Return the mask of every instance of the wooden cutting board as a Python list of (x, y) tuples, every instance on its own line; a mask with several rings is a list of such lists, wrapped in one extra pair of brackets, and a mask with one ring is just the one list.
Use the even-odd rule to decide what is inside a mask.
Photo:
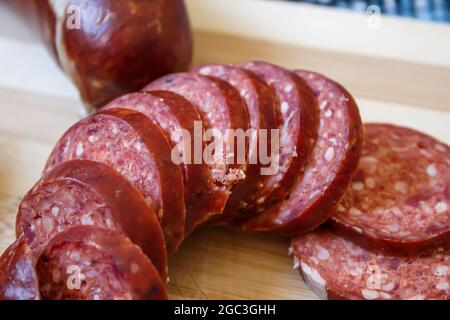
[[(382, 19), (381, 29), (373, 30), (366, 27), (366, 15), (280, 2), (252, 0), (187, 0), (195, 35), (196, 50), (193, 65), (210, 62), (241, 62), (245, 60), (262, 59), (290, 67), (299, 67), (323, 72), (344, 84), (357, 98), (364, 121), (391, 122), (420, 129), (450, 144), (450, 28), (446, 26), (386, 18)], [(14, 219), (20, 199), (37, 180), (47, 157), (56, 141), (69, 126), (78, 120), (80, 103), (75, 89), (55, 65), (38, 40), (4, 6), (0, 6), (0, 253), (14, 240)], [(244, 233), (228, 228), (201, 229), (186, 240), (177, 254), (170, 258), (170, 281), (168, 289), (172, 299), (316, 299), (315, 295), (304, 285), (287, 254), (289, 240), (271, 235)]]

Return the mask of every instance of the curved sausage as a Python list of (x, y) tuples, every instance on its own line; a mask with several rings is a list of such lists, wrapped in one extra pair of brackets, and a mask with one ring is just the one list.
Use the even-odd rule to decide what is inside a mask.
[(162, 300), (167, 299), (163, 281), (152, 263), (144, 254), (139, 247), (134, 244), (125, 236), (112, 230), (91, 226), (75, 226), (64, 231), (52, 238), (38, 260), (36, 267), (40, 285), (41, 299), (50, 300)]
[(234, 150), (227, 150), (227, 139), (226, 134), (227, 130), (232, 130), (241, 129), (245, 131), (249, 128), (248, 115), (245, 105), (236, 89), (224, 81), (217, 78), (204, 76), (193, 73), (179, 73), (165, 76), (151, 83), (143, 89), (144, 91), (151, 90), (164, 90), (173, 92), (179, 94), (189, 101), (196, 107), (202, 118), (206, 130), (211, 129), (217, 131), (221, 136), (218, 143), (211, 142), (210, 145), (222, 146), (223, 156), (219, 155), (210, 159), (203, 157), (202, 161), (207, 162), (210, 166), (212, 171), (212, 175), (218, 185), (222, 185), (229, 189), (245, 178), (246, 162), (246, 154), (238, 155), (237, 150), (239, 143), (238, 138), (234, 139)]
[(413, 258), (383, 255), (369, 251), (343, 238), (328, 230), (324, 229), (296, 237), (292, 243), (294, 256), (294, 267), (298, 268), (307, 285), (322, 299), (390, 300), (408, 299), (413, 300), (435, 299), (439, 300), (450, 299), (450, 250), (441, 250), (428, 254), (420, 255)]
[(121, 174), (141, 192), (149, 206), (155, 210), (160, 221), (165, 236), (168, 253), (174, 252), (184, 238), (185, 214), (183, 176), (182, 169), (171, 161), (171, 145), (159, 127), (154, 125), (145, 115), (131, 110), (117, 109), (113, 110), (105, 110), (79, 122), (67, 131), (57, 144), (49, 158), (46, 168), (47, 173), (56, 165), (64, 161), (77, 159), (101, 162), (111, 167)]
[(2, 255), (0, 258), (0, 300), (39, 300), (40, 296), (38, 279), (35, 268), (36, 264), (36, 258), (24, 237), (19, 237)]
[(314, 94), (305, 81), (293, 73), (269, 63), (257, 61), (245, 63), (240, 66), (253, 72), (262, 79), (274, 90), (277, 101), (276, 110), (280, 120), (279, 133), (280, 137), (278, 166), (266, 181), (255, 197), (257, 201), (250, 205), (247, 210), (257, 214), (261, 213), (275, 204), (279, 203), (289, 195), (290, 189), (298, 178), (302, 176), (305, 165), (317, 135), (319, 118), (317, 103)]
[(151, 81), (167, 73), (182, 71), (189, 66), (192, 54), (192, 38), (188, 16), (182, 0), (154, 0), (150, 1), (132, 0), (125, 1), (109, 0), (7, 0), (40, 30), (44, 39), (61, 67), (77, 86), (87, 107), (98, 108), (120, 95), (140, 89)]
[(123, 233), (142, 249), (152, 262), (165, 280), (167, 276), (167, 257), (163, 233), (155, 213), (146, 203), (140, 193), (118, 173), (109, 167), (101, 163), (85, 160), (73, 160), (61, 163), (40, 180), (24, 198), (20, 205), (16, 220), (16, 232), (18, 236), (24, 234), (32, 250), (42, 247), (59, 232), (76, 225), (93, 225), (112, 229)]
[[(188, 101), (177, 94), (167, 91), (147, 91), (149, 92), (132, 93), (116, 99), (104, 107), (102, 110), (118, 108), (122, 108), (134, 110), (144, 114), (163, 130), (168, 140), (170, 140), (173, 148), (177, 148), (183, 162), (185, 189), (186, 220), (185, 233), (185, 237), (194, 230), (196, 226), (206, 221), (213, 216), (222, 213), (228, 194), (223, 188), (216, 185), (213, 180), (208, 167), (205, 163), (194, 164), (191, 158), (194, 154), (195, 121), (202, 127), (201, 117), (193, 105)], [(189, 134), (191, 139), (188, 141), (179, 141), (185, 138), (176, 133), (182, 130), (186, 130)], [(190, 144), (190, 153), (185, 156), (183, 147), (186, 142)]]
[[(233, 216), (243, 214), (248, 218), (247, 206), (255, 201), (259, 190), (265, 185), (265, 181), (270, 177), (261, 173), (262, 168), (268, 166), (261, 163), (259, 155), (260, 148), (259, 143), (267, 143), (271, 141), (271, 129), (278, 129), (278, 118), (275, 109), (275, 94), (271, 88), (252, 72), (233, 65), (215, 64), (209, 64), (197, 68), (196, 72), (204, 75), (217, 77), (227, 82), (236, 88), (239, 92), (247, 107), (249, 118), (250, 128), (255, 132), (250, 137), (248, 156), (248, 167), (246, 173), (246, 179), (235, 186), (225, 208), (224, 212), (219, 218), (220, 221), (224, 222), (235, 217)], [(260, 139), (260, 134), (262, 130), (266, 131), (267, 136), (266, 140)], [(270, 147), (268, 151), (270, 154)]]
[(440, 246), (450, 246), (450, 147), (425, 134), (406, 128), (383, 124), (366, 124), (366, 141), (357, 171), (353, 178), (351, 186), (335, 211), (330, 223), (339, 232), (366, 247), (393, 253), (412, 254)]

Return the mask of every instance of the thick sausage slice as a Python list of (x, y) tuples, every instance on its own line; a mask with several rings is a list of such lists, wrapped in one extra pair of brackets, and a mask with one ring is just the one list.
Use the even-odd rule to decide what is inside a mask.
[(276, 110), (280, 119), (279, 165), (269, 177), (262, 188), (258, 192), (255, 198), (256, 202), (248, 207), (250, 212), (261, 213), (275, 204), (279, 203), (289, 196), (290, 190), (294, 183), (302, 176), (305, 165), (317, 135), (319, 113), (316, 100), (313, 92), (304, 80), (293, 73), (274, 65), (264, 62), (249, 62), (242, 65), (242, 67), (253, 72), (267, 83), (275, 92), (277, 101)]
[(433, 299), (450, 299), (450, 250), (439, 250), (432, 253), (420, 255), (413, 257), (403, 257), (377, 254), (340, 237), (331, 231), (323, 229), (300, 236), (293, 240), (294, 267), (298, 268), (306, 283), (321, 299), (363, 299), (367, 300), (410, 299), (414, 300)]
[[(248, 166), (245, 179), (235, 187), (227, 203), (224, 213), (219, 219), (225, 221), (237, 215), (244, 214), (248, 214), (245, 210), (249, 204), (254, 203), (257, 194), (270, 176), (261, 174), (261, 169), (266, 166), (261, 163), (259, 155), (259, 143), (267, 143), (271, 141), (271, 129), (278, 129), (278, 118), (275, 109), (276, 104), (274, 91), (263, 81), (252, 72), (236, 66), (220, 64), (211, 64), (202, 66), (196, 69), (196, 72), (204, 75), (217, 77), (227, 82), (236, 88), (245, 102), (249, 116), (250, 127), (252, 131), (249, 136), (250, 139), (248, 157)], [(259, 134), (264, 130), (267, 135), (267, 140), (259, 139)]]
[[(227, 143), (226, 134), (227, 130), (232, 130), (241, 129), (245, 131), (249, 128), (248, 114), (245, 105), (236, 89), (224, 81), (217, 78), (205, 76), (193, 73), (178, 73), (165, 76), (151, 83), (143, 89), (144, 91), (153, 90), (166, 90), (179, 94), (189, 101), (196, 107), (202, 118), (206, 130), (210, 129), (215, 131), (221, 135), (219, 142), (214, 143), (211, 141), (210, 145), (222, 146), (222, 155), (216, 148), (217, 156), (210, 159), (203, 157), (202, 161), (210, 164), (213, 177), (218, 184), (224, 186), (229, 190), (237, 183), (245, 178), (246, 162), (246, 154), (237, 154), (238, 139), (233, 139), (235, 148), (232, 150), (227, 150)], [(204, 155), (210, 153), (206, 151)]]
[[(192, 232), (198, 224), (203, 223), (211, 217), (222, 212), (228, 195), (224, 188), (216, 185), (213, 180), (208, 166), (204, 163), (194, 164), (188, 157), (194, 155), (194, 150), (195, 120), (202, 127), (201, 117), (195, 107), (188, 101), (179, 95), (168, 91), (147, 91), (149, 92), (134, 93), (126, 95), (113, 101), (103, 108), (103, 110), (109, 109), (120, 108), (135, 110), (144, 114), (162, 129), (173, 148), (177, 147), (181, 159), (185, 160), (183, 164), (185, 192), (186, 217), (185, 236)], [(189, 137), (181, 135), (181, 130), (186, 130), (189, 134), (191, 139), (188, 141), (179, 140)], [(185, 151), (183, 147), (185, 142), (190, 144), (190, 153), (184, 156)]]
[(150, 258), (164, 280), (167, 276), (167, 257), (163, 233), (155, 213), (146, 203), (140, 193), (126, 180), (114, 170), (103, 164), (87, 160), (74, 160), (64, 162), (54, 168), (36, 184), (33, 188), (22, 200), (16, 220), (16, 235), (24, 234), (33, 250), (44, 245), (59, 232), (76, 225), (93, 225), (112, 229), (125, 234)]
[(304, 175), (299, 177), (288, 198), (252, 220), (244, 224), (242, 228), (248, 230), (262, 230), (287, 234), (296, 234), (312, 230), (330, 217), (330, 210), (342, 196), (346, 189), (356, 168), (360, 156), (363, 143), (363, 128), (357, 105), (351, 95), (341, 86), (335, 82), (319, 74), (307, 71), (296, 71), (297, 75), (303, 78), (315, 92), (320, 108), (320, 123), (317, 139), (305, 169)]
[(171, 145), (159, 127), (153, 124), (144, 114), (130, 110), (116, 109), (103, 111), (81, 121), (68, 130), (55, 147), (47, 163), (47, 172), (57, 164), (64, 161), (76, 159), (97, 161), (106, 164), (121, 174), (141, 192), (149, 206), (154, 209), (161, 223), (169, 253), (174, 252), (184, 238), (185, 214), (183, 177), (182, 168), (171, 161)]
[(66, 230), (54, 237), (40, 256), (36, 267), (39, 279), (41, 296), (43, 300), (146, 300), (148, 299), (159, 300), (167, 299), (163, 282), (154, 266), (141, 250), (125, 236), (112, 230), (91, 226), (77, 226)]
[(35, 268), (36, 264), (36, 259), (25, 238), (20, 236), (2, 255), (0, 258), (0, 300), (40, 300), (39, 284)]
[(406, 128), (382, 124), (366, 124), (366, 142), (357, 172), (353, 178), (352, 185), (336, 209), (331, 224), (342, 234), (356, 240), (368, 248), (397, 253), (412, 253), (422, 251), (431, 247), (450, 245), (450, 147), (425, 134)]

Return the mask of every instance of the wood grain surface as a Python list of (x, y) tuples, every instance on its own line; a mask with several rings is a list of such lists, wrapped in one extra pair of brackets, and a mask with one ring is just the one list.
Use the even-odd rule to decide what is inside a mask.
[[(352, 41), (352, 33), (346, 34), (352, 23), (360, 23), (361, 15), (313, 8), (300, 5), (296, 7), (263, 3), (255, 0), (248, 0), (239, 8), (228, 5), (225, 10), (222, 0), (188, 0), (196, 41), (194, 65), (210, 62), (239, 62), (256, 59), (268, 60), (285, 66), (312, 69), (328, 74), (348, 87), (356, 96), (364, 121), (388, 122), (409, 126), (426, 132), (450, 144), (450, 50), (448, 42), (449, 27), (393, 20), (387, 21), (389, 40), (382, 49), (359, 48), (362, 30), (355, 28)], [(0, 123), (0, 253), (14, 240), (14, 219), (20, 199), (38, 179), (46, 159), (56, 141), (67, 128), (79, 119), (80, 101), (72, 85), (58, 69), (38, 40), (4, 6), (0, 6)], [(199, 230), (185, 241), (180, 250), (170, 260), (170, 281), (168, 289), (172, 299), (317, 299), (315, 295), (304, 285), (287, 254), (289, 239), (263, 234), (244, 233), (228, 228), (216, 227)], [(291, 41), (280, 31), (298, 27), (298, 18), (309, 14), (313, 17), (326, 17), (328, 24), (316, 30), (313, 25), (321, 20), (309, 19), (309, 28)], [(248, 21), (242, 20), (243, 11), (253, 9), (250, 21), (266, 21), (265, 25), (249, 27)], [(418, 36), (415, 46), (424, 50), (410, 50), (414, 45), (410, 39), (404, 40), (412, 26)], [(268, 6), (280, 14), (284, 13), (293, 20), (274, 19), (269, 13)], [(330, 41), (330, 34), (323, 36), (323, 31), (335, 32), (336, 41)], [(341, 25), (335, 29), (329, 19)], [(299, 10), (294, 19), (292, 10)], [(264, 36), (258, 37), (257, 27)], [(421, 41), (429, 47), (421, 47)], [(214, 19), (220, 12), (220, 19)]]

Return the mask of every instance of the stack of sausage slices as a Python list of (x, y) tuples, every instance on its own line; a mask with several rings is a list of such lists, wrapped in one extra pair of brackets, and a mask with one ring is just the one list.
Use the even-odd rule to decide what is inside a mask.
[[(295, 256), (295, 263), (308, 285), (323, 298), (368, 299), (445, 299), (450, 297), (450, 254), (445, 248), (450, 242), (450, 180), (450, 147), (414, 130), (380, 124), (362, 124), (357, 105), (352, 97), (342, 86), (320, 74), (303, 70), (290, 71), (266, 62), (250, 62), (237, 65), (205, 65), (190, 72), (167, 75), (151, 83), (140, 92), (128, 94), (113, 101), (96, 113), (72, 126), (58, 142), (48, 160), (42, 177), (23, 199), (19, 208), (16, 225), (17, 241), (0, 257), (0, 299), (166, 299), (167, 256), (175, 252), (186, 237), (199, 227), (214, 224), (227, 224), (243, 230), (268, 232), (294, 237), (291, 251)], [(243, 141), (237, 133), (228, 137), (227, 132), (249, 132)], [(244, 154), (239, 151), (244, 140)]]

